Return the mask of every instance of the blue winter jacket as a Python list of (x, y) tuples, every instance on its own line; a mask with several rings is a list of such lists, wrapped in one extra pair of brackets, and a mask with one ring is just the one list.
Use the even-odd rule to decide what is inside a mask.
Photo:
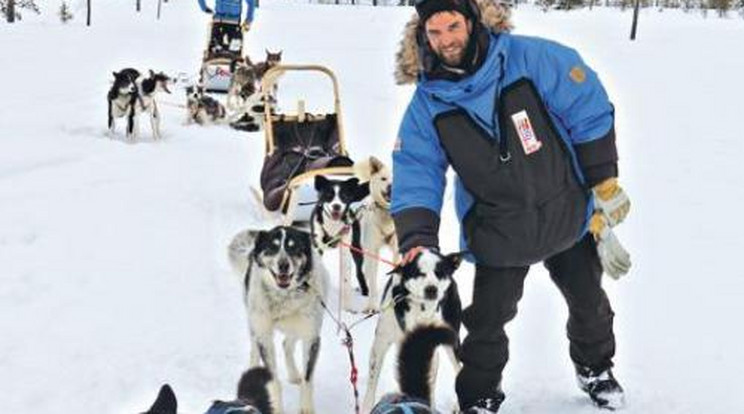
[[(242, 0), (215, 0), (215, 7), (213, 17), (217, 19), (232, 20), (239, 23), (242, 15)], [(255, 0), (245, 0), (247, 11), (245, 21), (249, 23), (253, 21), (255, 5)], [(198, 0), (201, 9), (206, 12), (208, 8), (204, 0)]]
[[(582, 60), (577, 51), (551, 41), (502, 32), (491, 34), (486, 60), (475, 73), (458, 81), (427, 79), (426, 74), (420, 74), (416, 90), (402, 120), (395, 149), (393, 153), (394, 177), (391, 211), (396, 219), (408, 211), (429, 211), (436, 219), (434, 226), (438, 229), (438, 219), (442, 206), (449, 162), (438, 137), (433, 121), (438, 114), (458, 108), (463, 109), (495, 140), (499, 139), (498, 117), (493, 117), (496, 93), (521, 78), (527, 78), (533, 82), (546, 107), (559, 135), (570, 150), (574, 168), (580, 182), (584, 184), (584, 174), (575, 146), (611, 136), (612, 148), (614, 152), (613, 108), (596, 74)], [(455, 200), (457, 216), (461, 224), (474, 202), (474, 198), (464, 187), (460, 179), (455, 177)], [(420, 244), (427, 245), (438, 243), (436, 239), (421, 240), (414, 237), (401, 241), (401, 250)], [(594, 208), (590, 199), (586, 214), (588, 219)], [(461, 232), (461, 248), (468, 250)]]

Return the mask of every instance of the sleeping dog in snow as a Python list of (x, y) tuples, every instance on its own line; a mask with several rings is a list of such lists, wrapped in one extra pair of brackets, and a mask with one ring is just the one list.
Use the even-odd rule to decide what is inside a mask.
[(457, 334), (451, 329), (443, 324), (420, 325), (408, 333), (401, 344), (398, 356), (397, 373), (400, 392), (387, 394), (375, 405), (370, 414), (432, 414), (436, 413), (432, 407), (432, 361), (437, 347), (441, 345), (451, 348), (455, 347), (459, 341)]
[[(250, 366), (258, 366), (260, 360), (275, 378), (278, 372), (274, 342), (274, 331), (284, 333), (283, 349), (290, 383), (300, 384), (300, 413), (309, 414), (314, 412), (312, 389), (312, 378), (320, 347), (320, 332), (324, 315), (321, 300), (325, 301), (327, 293), (328, 275), (318, 254), (313, 250), (309, 233), (290, 227), (278, 226), (268, 231), (244, 231), (235, 236), (227, 251), (232, 267), (244, 276), (243, 282), (251, 342)], [(302, 342), (303, 358), (302, 372), (297, 368), (293, 355), (297, 342)], [(273, 382), (277, 398), (276, 411), (281, 411), (281, 390), (278, 380)]]
[[(461, 263), (462, 253), (456, 253), (444, 256), (434, 249), (422, 249), (409, 262), (394, 269), (383, 293), (381, 314), (376, 327), (374, 340), (370, 354), (368, 382), (363, 406), (365, 412), (369, 412), (375, 400), (375, 395), (380, 372), (388, 349), (394, 343), (400, 343), (406, 333), (423, 324), (444, 323), (458, 333), (461, 323), (461, 304), (456, 284), (453, 278), (454, 273)], [(459, 372), (460, 365), (453, 347), (447, 347), (447, 354), (455, 369)], [(432, 383), (436, 375), (437, 358), (433, 360)]]
[[(269, 392), (269, 385), (272, 378), (270, 373), (267, 369), (261, 367), (250, 369), (243, 374), (238, 384), (237, 399), (229, 401), (215, 400), (206, 414), (273, 414), (272, 399)], [(141, 414), (177, 414), (177, 399), (171, 387), (166, 383), (161, 388), (157, 398), (148, 411)]]

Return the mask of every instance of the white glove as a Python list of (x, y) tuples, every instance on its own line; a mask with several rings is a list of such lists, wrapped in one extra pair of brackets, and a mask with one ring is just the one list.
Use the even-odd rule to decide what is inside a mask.
[(607, 218), (603, 213), (595, 212), (590, 223), (590, 231), (593, 235), (595, 239), (598, 253), (601, 263), (603, 269), (606, 274), (616, 280), (628, 273), (631, 266), (630, 255), (620, 242), (610, 227), (607, 223)]

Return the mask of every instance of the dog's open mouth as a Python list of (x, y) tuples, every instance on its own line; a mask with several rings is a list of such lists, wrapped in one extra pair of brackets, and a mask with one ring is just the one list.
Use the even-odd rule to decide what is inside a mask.
[(278, 273), (280, 274), (275, 274), (275, 278), (276, 282), (279, 287), (284, 289), (289, 287), (291, 283), (291, 275), (287, 273)]

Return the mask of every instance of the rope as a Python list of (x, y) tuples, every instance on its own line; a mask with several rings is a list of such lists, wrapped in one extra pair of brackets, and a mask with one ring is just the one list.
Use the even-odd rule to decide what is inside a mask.
[(331, 318), (337, 326), (337, 329), (344, 331), (344, 337), (341, 342), (347, 348), (350, 364), (350, 381), (352, 385), (355, 405), (355, 414), (360, 414), (359, 394), (358, 383), (358, 369), (355, 360), (353, 348), (353, 337), (350, 331), (359, 324), (383, 312), (405, 298), (403, 294), (393, 298), (388, 304), (377, 311), (372, 312), (349, 325), (346, 324), (333, 314), (326, 304), (323, 298), (314, 286), (306, 282), (306, 286), (315, 294), (324, 310)]

